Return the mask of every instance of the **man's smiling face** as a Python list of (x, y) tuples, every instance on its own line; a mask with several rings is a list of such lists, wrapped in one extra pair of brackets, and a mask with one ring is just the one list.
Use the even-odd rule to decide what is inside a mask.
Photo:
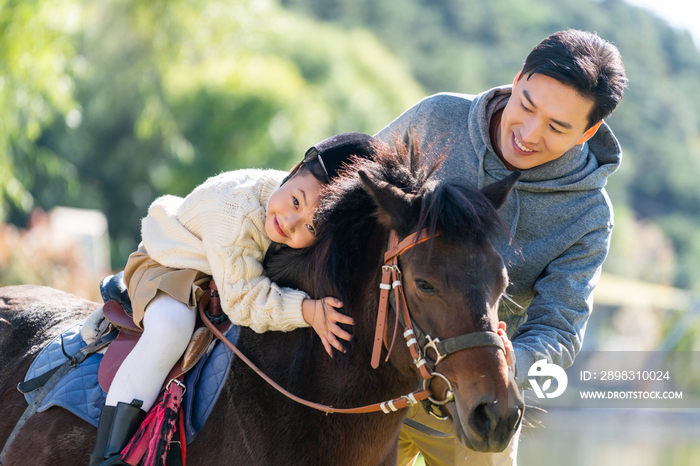
[(574, 146), (582, 142), (588, 126), (587, 118), (593, 106), (593, 102), (583, 97), (575, 90), (550, 77), (538, 73), (519, 78), (513, 88), (512, 94), (503, 112), (496, 136), (496, 144), (501, 154), (501, 158), (509, 169), (529, 169), (558, 158)]

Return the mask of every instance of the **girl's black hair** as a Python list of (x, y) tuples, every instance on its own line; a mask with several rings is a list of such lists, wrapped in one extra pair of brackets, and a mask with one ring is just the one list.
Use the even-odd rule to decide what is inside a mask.
[(283, 184), (297, 174), (302, 168), (306, 168), (322, 185), (326, 185), (334, 178), (350, 163), (350, 157), (373, 159), (374, 155), (373, 142), (375, 138), (363, 133), (343, 133), (326, 139), (316, 144), (307, 150), (303, 159), (282, 182)]

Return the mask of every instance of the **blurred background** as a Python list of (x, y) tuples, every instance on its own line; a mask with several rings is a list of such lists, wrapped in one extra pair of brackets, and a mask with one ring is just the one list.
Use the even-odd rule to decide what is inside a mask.
[[(584, 350), (697, 351), (700, 346), (697, 295), (700, 286), (700, 41), (650, 11), (619, 0), (294, 0), (22, 0), (0, 1), (0, 286), (27, 283), (48, 285), (99, 301), (98, 281), (113, 270), (121, 270), (139, 241), (140, 220), (155, 197), (166, 193), (184, 196), (213, 173), (247, 167), (289, 169), (311, 144), (345, 130), (375, 133), (424, 96), (443, 91), (476, 94), (491, 87), (511, 82), (531, 48), (552, 32), (570, 27), (594, 31), (620, 48), (630, 82), (621, 105), (608, 121), (625, 150), (622, 168), (609, 180), (608, 191), (615, 207), (616, 228), (586, 338)], [(687, 465), (700, 463), (700, 418), (695, 411), (561, 409), (536, 414), (521, 443), (520, 464), (585, 465), (594, 464)], [(680, 18), (700, 23), (697, 6), (689, 0)]]

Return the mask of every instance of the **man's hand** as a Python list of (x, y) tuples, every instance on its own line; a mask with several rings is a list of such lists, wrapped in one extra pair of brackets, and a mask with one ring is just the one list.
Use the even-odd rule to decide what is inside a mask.
[(326, 351), (332, 358), (332, 346), (343, 353), (346, 351), (344, 346), (340, 342), (338, 338), (348, 341), (351, 339), (351, 335), (339, 327), (338, 323), (353, 325), (355, 321), (350, 317), (339, 312), (334, 308), (339, 308), (343, 306), (342, 302), (335, 298), (329, 297), (318, 300), (304, 299), (302, 302), (302, 312), (304, 320), (311, 325), (319, 336)]
[(514, 379), (516, 374), (515, 355), (512, 343), (509, 339), (506, 333), (506, 323), (501, 321), (498, 325), (497, 333), (503, 340), (506, 350), (506, 359), (509, 369), (509, 373)]

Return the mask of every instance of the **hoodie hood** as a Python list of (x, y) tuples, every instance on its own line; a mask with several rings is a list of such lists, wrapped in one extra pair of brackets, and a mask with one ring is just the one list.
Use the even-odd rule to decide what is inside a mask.
[[(603, 123), (595, 135), (586, 143), (575, 146), (558, 158), (534, 168), (523, 170), (522, 175), (516, 186), (518, 190), (537, 192), (562, 191), (583, 191), (603, 188), (609, 176), (617, 170), (621, 162), (622, 152), (618, 142), (607, 125)], [(479, 159), (481, 167), (479, 181), (480, 188), (494, 180), (500, 180), (510, 173), (493, 149), (489, 135), (489, 124), (494, 113), (504, 108), (510, 98), (512, 86), (504, 86), (492, 89), (476, 96), (469, 111), (468, 125), (473, 148)], [(485, 180), (484, 175), (488, 175), (493, 180)]]

